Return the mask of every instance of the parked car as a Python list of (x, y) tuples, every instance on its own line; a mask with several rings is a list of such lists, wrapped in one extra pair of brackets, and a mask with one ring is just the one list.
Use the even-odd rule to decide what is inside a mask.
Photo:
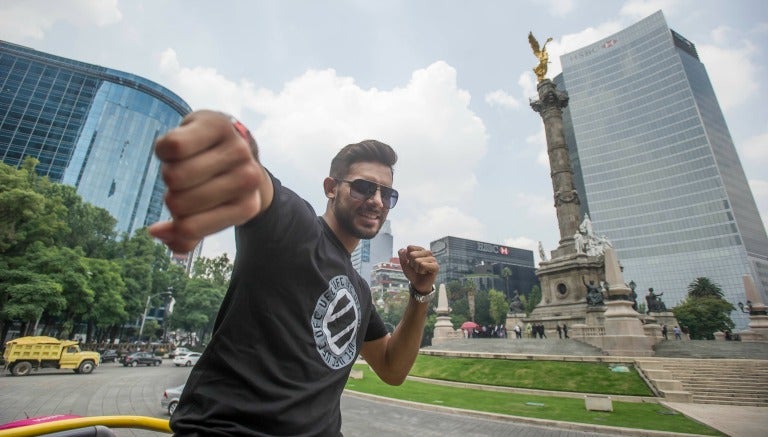
[(192, 351), (184, 347), (178, 347), (172, 351), (168, 353), (169, 358), (175, 358), (176, 356), (186, 354), (192, 352)]
[(135, 367), (139, 365), (155, 366), (159, 366), (162, 362), (161, 358), (156, 356), (152, 353), (148, 352), (135, 352), (124, 357), (123, 364), (125, 366), (130, 366)]
[(117, 351), (118, 350), (101, 350), (103, 351), (99, 351), (101, 358), (101, 363), (108, 362), (116, 363), (119, 359), (119, 355)]
[(164, 392), (160, 400), (160, 404), (163, 409), (168, 412), (169, 415), (172, 415), (178, 405), (179, 399), (185, 385), (183, 384), (179, 386), (171, 388), (167, 388)]
[(200, 357), (202, 353), (194, 352), (190, 352), (182, 355), (177, 355), (173, 360), (174, 365), (178, 367), (181, 366), (191, 366), (196, 364)]

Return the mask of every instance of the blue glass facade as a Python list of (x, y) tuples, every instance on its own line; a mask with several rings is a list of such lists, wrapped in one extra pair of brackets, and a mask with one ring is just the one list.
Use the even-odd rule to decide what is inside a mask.
[(369, 240), (361, 240), (351, 255), (351, 262), (356, 271), (360, 274), (365, 281), (370, 285), (372, 280), (372, 270), (374, 266), (380, 263), (389, 262), (393, 253), (393, 243), (394, 239), (391, 230), (391, 224), (389, 220), (386, 220), (379, 232), (375, 237)]
[(18, 167), (27, 155), (38, 159), (37, 172), (55, 181), (75, 186), (84, 200), (109, 211), (117, 220), (117, 231), (128, 233), (159, 220), (163, 214), (163, 193), (165, 188), (159, 173), (159, 162), (153, 155), (153, 142), (160, 134), (177, 125), (191, 109), (180, 97), (159, 85), (137, 76), (40, 52), (24, 47), (0, 41), (0, 157), (4, 163)]
[[(650, 287), (664, 294), (663, 300), (670, 308), (686, 297), (688, 285), (698, 277), (706, 277), (721, 285), (728, 301), (734, 304), (746, 301), (742, 275), (750, 275), (763, 291), (768, 287), (768, 238), (735, 148), (706, 71), (693, 44), (669, 28), (661, 11), (605, 39), (561, 57), (563, 72), (554, 79), (559, 88), (567, 91), (570, 97), (569, 106), (564, 112), (564, 130), (574, 171), (574, 181), (582, 198), (582, 213), (589, 213), (597, 233), (607, 235), (614, 244), (624, 269), (624, 280), (634, 280), (643, 292)], [(749, 320), (741, 313), (735, 312), (731, 315), (739, 328), (745, 328)]]

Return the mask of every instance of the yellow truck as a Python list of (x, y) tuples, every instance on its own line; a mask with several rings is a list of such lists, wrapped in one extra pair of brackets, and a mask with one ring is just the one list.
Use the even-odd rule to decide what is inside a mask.
[(63, 340), (45, 336), (29, 336), (14, 339), (6, 342), (6, 348), (3, 356), (6, 368), (15, 376), (26, 376), (34, 369), (46, 368), (73, 369), (76, 374), (90, 374), (100, 361), (100, 356), (97, 352), (81, 351), (77, 341)]

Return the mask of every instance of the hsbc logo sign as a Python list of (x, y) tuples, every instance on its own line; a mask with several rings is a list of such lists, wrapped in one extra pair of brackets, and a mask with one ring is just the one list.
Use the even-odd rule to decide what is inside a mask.
[(330, 279), (329, 287), (319, 298), (312, 316), (311, 324), (318, 353), (329, 368), (338, 369), (346, 366), (353, 362), (357, 354), (357, 335), (360, 329), (361, 321), (361, 309), (359, 300), (354, 287), (347, 276), (341, 275)]
[(510, 249), (508, 247), (478, 242), (477, 245), (477, 250), (483, 252), (498, 254), (505, 255), (509, 255)]

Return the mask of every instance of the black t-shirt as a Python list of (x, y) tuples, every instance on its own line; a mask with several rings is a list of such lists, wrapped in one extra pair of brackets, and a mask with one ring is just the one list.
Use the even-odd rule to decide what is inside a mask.
[(339, 436), (341, 427), (340, 398), (351, 368), (364, 342), (379, 339), (386, 335), (385, 326), (374, 308), (369, 287), (352, 267), (349, 254), (322, 218), (318, 217), (310, 205), (273, 177), (275, 195), (271, 206), (254, 220), (236, 228), (237, 254), (231, 282), (216, 319), (212, 339), (189, 377), (177, 408), (171, 419), (171, 427), (177, 435), (324, 435)]

